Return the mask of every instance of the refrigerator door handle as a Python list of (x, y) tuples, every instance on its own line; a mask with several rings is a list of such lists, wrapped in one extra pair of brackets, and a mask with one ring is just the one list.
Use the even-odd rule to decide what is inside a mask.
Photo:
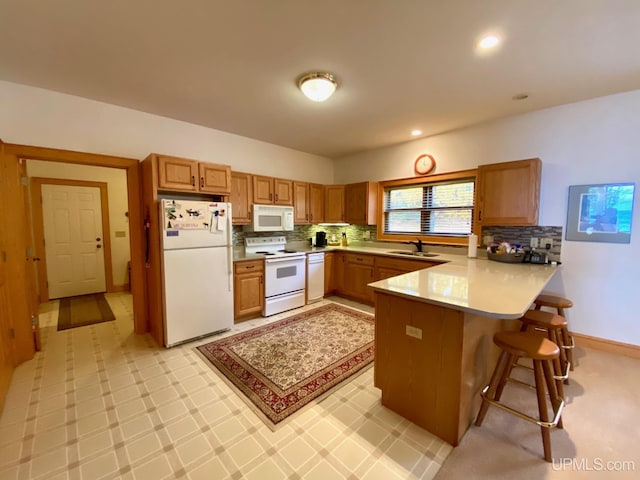
[(228, 291), (231, 292), (233, 291), (233, 251), (232, 219), (231, 204), (227, 204), (227, 210), (228, 210), (226, 219), (227, 225), (226, 225), (228, 252)]

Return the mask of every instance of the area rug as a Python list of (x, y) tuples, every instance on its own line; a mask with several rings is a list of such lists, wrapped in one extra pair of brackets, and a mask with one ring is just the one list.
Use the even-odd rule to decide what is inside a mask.
[(374, 361), (374, 316), (339, 304), (327, 304), (278, 321), (197, 347), (197, 351), (216, 368), (241, 395), (267, 425), (274, 430), (285, 419), (305, 406), (324, 397), (345, 380), (363, 371)]
[(92, 294), (63, 298), (59, 300), (58, 331), (83, 326), (115, 320), (115, 316), (112, 311), (103, 293)]

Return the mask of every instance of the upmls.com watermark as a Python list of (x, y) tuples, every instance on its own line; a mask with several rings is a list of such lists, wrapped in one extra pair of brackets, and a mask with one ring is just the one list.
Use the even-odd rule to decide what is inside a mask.
[(552, 463), (552, 469), (555, 471), (563, 471), (567, 470), (576, 471), (592, 471), (627, 472), (631, 472), (636, 470), (635, 461), (629, 460), (605, 460), (597, 457), (592, 459), (584, 459), (566, 458), (554, 459)]

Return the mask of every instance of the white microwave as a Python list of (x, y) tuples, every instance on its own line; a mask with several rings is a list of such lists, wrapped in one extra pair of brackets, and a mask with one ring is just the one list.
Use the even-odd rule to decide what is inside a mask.
[(253, 204), (253, 220), (250, 229), (256, 232), (292, 231), (294, 228), (294, 208), (290, 206), (263, 205)]

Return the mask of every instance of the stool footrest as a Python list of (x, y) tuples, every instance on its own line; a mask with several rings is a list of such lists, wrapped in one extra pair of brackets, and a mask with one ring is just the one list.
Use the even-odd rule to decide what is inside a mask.
[(565, 370), (563, 374), (561, 375), (553, 375), (553, 378), (556, 380), (566, 380), (569, 378), (569, 374), (570, 368), (571, 365), (569, 361), (567, 361), (565, 366)]
[(541, 427), (548, 428), (556, 427), (559, 422), (565, 404), (564, 400), (560, 399), (560, 403), (554, 413), (555, 414), (553, 420), (549, 422), (545, 422), (525, 414), (502, 403), (491, 399), (486, 394), (489, 388), (489, 384), (483, 388), (480, 396), (490, 404), (514, 415), (537, 425)]
[(571, 343), (570, 345), (561, 345), (561, 348), (566, 349), (574, 349), (575, 347), (575, 343), (573, 335), (569, 335), (569, 339)]

